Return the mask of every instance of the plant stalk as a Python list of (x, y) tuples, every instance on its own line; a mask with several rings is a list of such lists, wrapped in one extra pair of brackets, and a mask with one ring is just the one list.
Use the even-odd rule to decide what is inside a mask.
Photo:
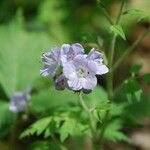
[[(116, 38), (117, 40), (117, 36), (114, 32), (112, 38), (112, 39), (110, 47), (110, 50), (108, 56), (108, 66), (110, 70), (108, 74), (107, 75), (107, 85), (108, 99), (111, 104), (113, 100), (113, 72), (111, 70), (113, 67), (113, 61), (115, 48)], [(108, 110), (107, 110), (105, 115), (104, 117), (104, 121), (101, 131), (100, 138), (99, 142), (101, 146), (101, 149), (103, 149), (103, 145), (104, 135), (107, 128), (109, 116), (110, 111)], [(125, 0), (122, 0), (122, 1), (119, 13), (115, 23), (115, 25), (118, 25), (121, 19), (121, 15), (123, 10), (123, 7), (125, 3)]]
[(99, 147), (97, 142), (98, 136), (96, 131), (95, 122), (93, 119), (93, 117), (92, 113), (86, 104), (83, 99), (82, 93), (80, 91), (79, 96), (79, 102), (80, 106), (84, 109), (85, 112), (87, 112), (89, 119), (91, 131), (94, 139), (93, 138), (93, 143), (95, 150), (99, 150)]

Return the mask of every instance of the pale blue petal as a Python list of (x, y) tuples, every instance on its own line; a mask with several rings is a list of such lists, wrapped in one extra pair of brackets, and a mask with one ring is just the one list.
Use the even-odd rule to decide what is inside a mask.
[(66, 78), (68, 79), (72, 79), (77, 78), (76, 70), (75, 66), (71, 63), (66, 63), (63, 68), (63, 72)]
[(82, 89), (81, 82), (80, 83), (79, 79), (75, 78), (76, 79), (68, 80), (68, 84), (69, 88), (75, 91), (77, 91)]
[(106, 74), (109, 70), (107, 66), (103, 64), (101, 65), (97, 64), (97, 74), (99, 75)]
[(42, 63), (43, 61), (44, 65), (43, 69), (40, 70), (40, 74), (43, 76), (48, 76), (53, 77), (55, 74), (58, 68), (61, 64), (60, 53), (60, 49), (56, 47), (52, 48), (52, 51), (48, 52), (43, 54), (42, 59)]
[(97, 84), (97, 80), (96, 76), (88, 76), (85, 78), (81, 78), (80, 81), (83, 88), (83, 89), (92, 90), (94, 89)]
[(69, 45), (71, 44), (63, 44), (61, 47), (61, 55), (66, 55), (68, 52), (71, 46)]
[(87, 56), (87, 58), (93, 60), (102, 58), (102, 54), (101, 53), (97, 51), (93, 48), (89, 53)]
[(94, 61), (88, 61), (87, 65), (88, 71), (89, 69), (89, 74), (96, 75), (97, 71), (97, 64), (96, 66)]
[(78, 43), (74, 43), (76, 44), (72, 44), (72, 47), (76, 54), (80, 54), (84, 53), (84, 49), (82, 45)]
[(76, 67), (77, 68), (81, 66), (87, 66), (88, 64), (88, 60), (86, 58), (87, 55), (80, 55), (82, 54), (78, 55), (74, 58), (73, 63)]

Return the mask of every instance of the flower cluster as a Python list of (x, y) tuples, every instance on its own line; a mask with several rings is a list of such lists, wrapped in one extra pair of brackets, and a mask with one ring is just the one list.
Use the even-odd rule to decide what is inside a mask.
[(97, 84), (97, 80), (96, 75), (100, 75), (104, 74), (108, 72), (108, 68), (107, 67), (103, 62), (102, 54), (97, 51), (93, 48), (89, 53), (90, 54), (86, 54), (85, 55), (83, 46), (77, 43), (76, 43), (71, 45), (67, 44), (62, 44), (61, 48), (55, 47), (52, 48), (50, 52), (46, 53), (44, 53), (42, 57), (42, 61), (44, 65), (43, 69), (40, 70), (40, 74), (43, 76), (47, 76), (54, 77), (56, 78), (55, 82), (55, 86), (57, 90), (63, 90), (67, 88), (74, 91), (81, 91), (81, 90), (86, 93), (88, 93), (92, 91), (96, 85)]
[(13, 94), (10, 98), (9, 110), (16, 113), (18, 112), (22, 112), (26, 110), (27, 110), (27, 105), (30, 98), (31, 87), (28, 87), (26, 91), (22, 93), (23, 92), (15, 92), (14, 95)]

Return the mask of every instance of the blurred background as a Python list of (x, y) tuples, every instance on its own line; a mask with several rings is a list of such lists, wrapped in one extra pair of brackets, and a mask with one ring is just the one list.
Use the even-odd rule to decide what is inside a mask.
[[(74, 97), (70, 92), (66, 91), (62, 93), (55, 91), (51, 79), (43, 79), (39, 74), (39, 70), (42, 66), (40, 58), (41, 54), (49, 50), (51, 46), (55, 45), (59, 46), (64, 43), (74, 43), (78, 42), (84, 45), (85, 48), (88, 52), (91, 47), (93, 47), (104, 50), (107, 55), (111, 38), (110, 27), (109, 23), (103, 15), (101, 8), (96, 0), (16, 0), (0, 0), (0, 150), (8, 150), (8, 143), (13, 122), (15, 115), (8, 111), (9, 97), (16, 91), (24, 91), (28, 85), (32, 85), (33, 89), (32, 94), (32, 101), (30, 104), (34, 115), (29, 119), (31, 120), (23, 125), (25, 126), (39, 117), (44, 116), (52, 112), (55, 107), (62, 106), (71, 101), (75, 101), (75, 97), (71, 99), (67, 97)], [(150, 97), (149, 99), (150, 89), (146, 84), (141, 83), (143, 89), (147, 95), (145, 99), (139, 103), (133, 104), (129, 106), (129, 112), (133, 115), (130, 119), (131, 122), (140, 122), (140, 126), (136, 126), (131, 123), (135, 128), (124, 129), (131, 138), (134, 144), (116, 143), (106, 143), (106, 149), (119, 150), (150, 150)], [(148, 36), (132, 53), (116, 72), (114, 83), (116, 87), (122, 83), (130, 74), (129, 71), (129, 67), (135, 64), (142, 64), (142, 67), (137, 75), (142, 75), (146, 73), (150, 73), (150, 36)], [(118, 59), (124, 50), (129, 46), (145, 31), (150, 27), (149, 18), (137, 22), (139, 16), (122, 16), (121, 24), (126, 35), (127, 40), (125, 41), (119, 38), (116, 47), (115, 59)], [(150, 0), (126, 0), (125, 10), (132, 8), (143, 10), (146, 14), (150, 15)], [(103, 4), (112, 18), (115, 19), (116, 16), (120, 7), (120, 0), (102, 0)], [(38, 150), (39, 144), (41, 137), (37, 141), (33, 138), (26, 141), (18, 141), (17, 145), (25, 145), (25, 149)], [(105, 76), (99, 78), (99, 84), (105, 89)], [(19, 129), (21, 130), (25, 127), (21, 127)], [(24, 144), (28, 142), (28, 146)], [(76, 143), (72, 143), (73, 146)]]

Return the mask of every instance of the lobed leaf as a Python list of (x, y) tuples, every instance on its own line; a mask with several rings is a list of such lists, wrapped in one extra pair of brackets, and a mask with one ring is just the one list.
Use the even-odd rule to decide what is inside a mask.
[(50, 117), (45, 117), (47, 118), (43, 118), (39, 120), (33, 124), (20, 135), (20, 138), (25, 138), (23, 137), (29, 136), (34, 134), (39, 135), (44, 132), (44, 131), (48, 126), (50, 123), (52, 118)]

